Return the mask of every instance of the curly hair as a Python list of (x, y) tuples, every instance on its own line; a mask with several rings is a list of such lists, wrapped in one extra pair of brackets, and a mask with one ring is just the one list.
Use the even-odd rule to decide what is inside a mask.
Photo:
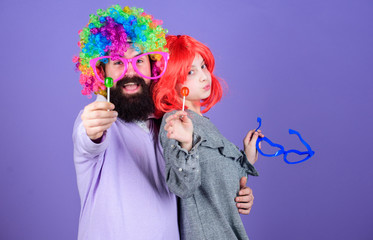
[(105, 89), (105, 85), (94, 77), (94, 73), (89, 64), (90, 60), (94, 58), (108, 55), (115, 56), (123, 56), (129, 47), (133, 47), (140, 52), (163, 51), (167, 52), (165, 36), (168, 30), (162, 27), (163, 21), (154, 19), (152, 15), (146, 14), (143, 9), (134, 7), (130, 8), (127, 6), (123, 8), (119, 5), (115, 5), (105, 10), (101, 9), (97, 10), (97, 15), (91, 13), (89, 22), (86, 26), (78, 32), (80, 37), (78, 45), (81, 49), (80, 55), (73, 58), (73, 62), (76, 63), (76, 69), (81, 72), (79, 83), (83, 86), (82, 94), (91, 97), (91, 93), (106, 95)]

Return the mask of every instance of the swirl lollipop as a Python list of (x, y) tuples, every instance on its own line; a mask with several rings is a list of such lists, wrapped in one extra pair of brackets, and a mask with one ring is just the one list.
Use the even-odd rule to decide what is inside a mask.
[(113, 85), (113, 79), (110, 77), (106, 77), (105, 80), (105, 85), (107, 88), (107, 101), (110, 102), (110, 89)]
[(187, 87), (183, 87), (181, 90), (181, 94), (183, 97), (183, 102), (182, 111), (184, 111), (185, 104), (185, 100), (186, 96), (190, 95), (189, 94), (189, 89)]

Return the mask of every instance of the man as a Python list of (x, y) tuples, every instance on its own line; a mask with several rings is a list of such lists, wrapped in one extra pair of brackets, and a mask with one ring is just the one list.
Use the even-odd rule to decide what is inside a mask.
[[(87, 105), (79, 115), (74, 125), (73, 139), (74, 143), (74, 160), (76, 168), (79, 192), (81, 200), (81, 209), (78, 239), (87, 239), (91, 240), (102, 239), (179, 239), (176, 197), (167, 189), (164, 173), (164, 162), (158, 138), (159, 121), (153, 118), (154, 107), (150, 91), (151, 79), (159, 77), (163, 74), (167, 61), (165, 34), (166, 30), (160, 26), (161, 22), (137, 8), (122, 8), (118, 4), (105, 10), (98, 10), (96, 15), (90, 15), (90, 22), (80, 33), (79, 45), (82, 51), (76, 61), (77, 67), (82, 73), (80, 79), (83, 88), (82, 93), (88, 96), (91, 92), (106, 95), (104, 82), (112, 79), (114, 83), (109, 102), (99, 94), (97, 101)], [(240, 204), (239, 211), (247, 215), (252, 205), (253, 197), (250, 189), (245, 187), (246, 179), (241, 179)]]

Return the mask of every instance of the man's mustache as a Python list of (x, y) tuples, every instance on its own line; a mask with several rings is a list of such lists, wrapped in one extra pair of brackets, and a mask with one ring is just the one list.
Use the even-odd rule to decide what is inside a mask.
[(117, 87), (122, 87), (126, 84), (129, 83), (133, 83), (138, 84), (143, 86), (146, 85), (146, 84), (143, 78), (136, 76), (132, 77), (125, 77), (118, 81), (117, 83)]

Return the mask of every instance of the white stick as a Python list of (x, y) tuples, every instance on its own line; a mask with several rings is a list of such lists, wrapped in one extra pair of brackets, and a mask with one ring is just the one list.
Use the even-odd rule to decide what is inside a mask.
[(185, 103), (185, 96), (183, 96), (183, 102), (182, 111), (184, 111)]
[(110, 88), (107, 88), (107, 102), (110, 102)]

